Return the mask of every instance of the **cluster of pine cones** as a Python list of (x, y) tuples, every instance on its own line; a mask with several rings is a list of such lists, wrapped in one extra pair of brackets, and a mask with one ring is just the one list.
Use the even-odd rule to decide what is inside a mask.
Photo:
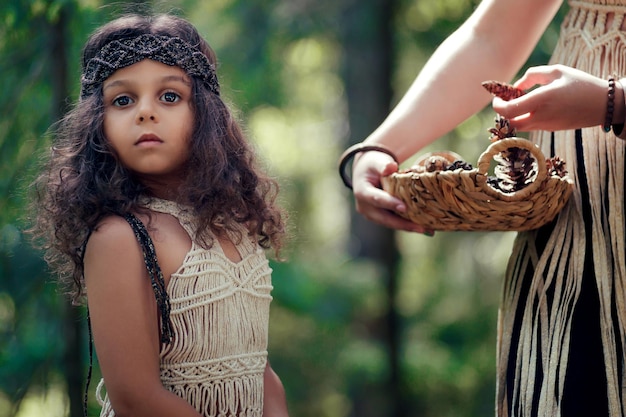
[[(520, 190), (530, 183), (536, 174), (531, 153), (526, 149), (513, 147), (507, 149), (493, 158), (499, 163), (494, 170), (495, 178), (488, 178), (488, 182), (494, 187), (504, 192), (514, 192)], [(508, 84), (495, 81), (487, 81), (482, 83), (483, 87), (492, 94), (506, 101), (514, 99), (523, 95), (524, 91)], [(515, 129), (510, 127), (509, 121), (497, 114), (495, 120), (495, 127), (488, 130), (492, 135), (490, 139), (492, 142), (516, 135)], [(564, 161), (556, 156), (549, 158), (545, 161), (550, 176), (564, 177), (567, 173)]]
[[(536, 174), (534, 166), (534, 160), (529, 150), (512, 146), (493, 158), (499, 163), (494, 169), (495, 177), (488, 178), (488, 181), (491, 186), (504, 192), (514, 192), (522, 189), (529, 183)], [(507, 84), (494, 81), (487, 81), (482, 83), (483, 87), (492, 94), (506, 101), (514, 99), (523, 95), (524, 91)], [(497, 114), (495, 120), (495, 127), (488, 129), (492, 135), (489, 139), (493, 142), (510, 137), (515, 137), (516, 133), (515, 129), (511, 128), (508, 120)]]
[[(488, 183), (494, 188), (506, 193), (511, 193), (522, 189), (534, 180), (536, 170), (533, 156), (527, 148), (511, 147), (493, 157), (498, 163), (494, 169), (494, 176), (487, 179)], [(442, 156), (430, 156), (419, 166), (414, 166), (408, 171), (419, 172), (452, 171), (457, 169), (472, 170), (472, 165), (462, 160), (451, 161)], [(506, 101), (517, 98), (523, 95), (524, 91), (508, 84), (495, 81), (487, 81), (482, 83), (483, 87), (494, 95), (499, 97)], [(489, 129), (491, 135), (490, 140), (494, 142), (502, 139), (516, 136), (516, 130), (510, 127), (510, 121), (496, 114), (494, 127)], [(545, 160), (548, 171), (548, 175), (562, 177), (566, 175), (565, 163), (557, 156)]]

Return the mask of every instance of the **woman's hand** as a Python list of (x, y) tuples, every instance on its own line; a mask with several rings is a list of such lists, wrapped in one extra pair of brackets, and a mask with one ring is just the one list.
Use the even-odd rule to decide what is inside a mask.
[(353, 187), (356, 204), (356, 210), (367, 219), (387, 227), (395, 229), (422, 233), (432, 236), (434, 232), (407, 220), (395, 213), (407, 211), (407, 207), (402, 201), (381, 189), (381, 178), (398, 171), (398, 164), (387, 154), (375, 151), (370, 151), (357, 155), (353, 165)]
[[(502, 116), (510, 120), (511, 126), (519, 131), (542, 130), (553, 131), (574, 129), (600, 125), (604, 125), (607, 105), (608, 81), (591, 75), (585, 72), (562, 65), (530, 67), (524, 75), (514, 85), (520, 89), (527, 90), (537, 85), (540, 86), (521, 97), (507, 102), (499, 98), (493, 98), (493, 109)], [(617, 119), (620, 111), (623, 119), (623, 90), (617, 88), (615, 99)], [(620, 109), (616, 107), (621, 103)]]

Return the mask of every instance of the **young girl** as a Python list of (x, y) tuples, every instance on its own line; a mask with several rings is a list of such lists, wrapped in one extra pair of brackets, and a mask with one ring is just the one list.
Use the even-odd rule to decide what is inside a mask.
[(170, 16), (145, 17), (133, 15), (114, 20), (94, 32), (84, 48), (80, 101), (59, 124), (46, 171), (36, 181), (38, 196), (37, 236), (44, 239), (48, 262), (71, 284), (75, 302), (86, 295), (95, 345), (103, 377), (99, 389), (107, 387), (101, 416), (287, 416), (283, 387), (267, 362), (268, 325), (272, 273), (262, 249), (272, 247), (278, 252), (284, 232), (283, 214), (275, 204), (277, 184), (257, 169), (252, 150), (220, 95), (213, 51), (188, 21)]

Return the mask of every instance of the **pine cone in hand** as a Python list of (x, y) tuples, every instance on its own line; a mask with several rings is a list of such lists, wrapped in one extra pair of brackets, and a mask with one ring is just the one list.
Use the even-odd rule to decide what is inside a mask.
[(519, 97), (525, 94), (524, 90), (517, 88), (512, 85), (505, 83), (497, 81), (490, 80), (482, 83), (483, 87), (492, 94), (506, 101), (508, 101)]

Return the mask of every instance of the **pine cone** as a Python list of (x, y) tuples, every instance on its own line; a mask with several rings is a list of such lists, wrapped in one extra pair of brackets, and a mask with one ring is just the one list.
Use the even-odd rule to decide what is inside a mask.
[(448, 170), (453, 171), (460, 168), (464, 170), (472, 170), (473, 168), (471, 164), (465, 161), (461, 160), (456, 160), (445, 168), (445, 170)]
[(490, 80), (482, 83), (483, 87), (492, 94), (506, 101), (508, 101), (520, 97), (526, 93), (522, 90), (517, 88), (509, 84), (497, 81)]
[(441, 171), (445, 170), (445, 169), (449, 163), (447, 159), (441, 156), (430, 156), (426, 161), (424, 165), (426, 172), (430, 172)]
[(568, 172), (565, 167), (565, 161), (562, 160), (557, 156), (550, 158), (546, 159), (546, 163), (549, 175), (552, 176), (557, 176), (562, 178), (568, 174)]
[(490, 138), (491, 142), (495, 142), (495, 141), (509, 137), (516, 137), (516, 130), (510, 127), (510, 123), (509, 120), (504, 118), (499, 115), (496, 115), (495, 120), (495, 127), (488, 130), (492, 135)]
[(502, 191), (509, 192), (519, 191), (525, 187), (536, 173), (534, 168), (532, 155), (529, 150), (523, 148), (514, 147), (506, 149), (493, 158), (500, 163), (494, 169), (495, 176), (500, 182), (499, 187)]

